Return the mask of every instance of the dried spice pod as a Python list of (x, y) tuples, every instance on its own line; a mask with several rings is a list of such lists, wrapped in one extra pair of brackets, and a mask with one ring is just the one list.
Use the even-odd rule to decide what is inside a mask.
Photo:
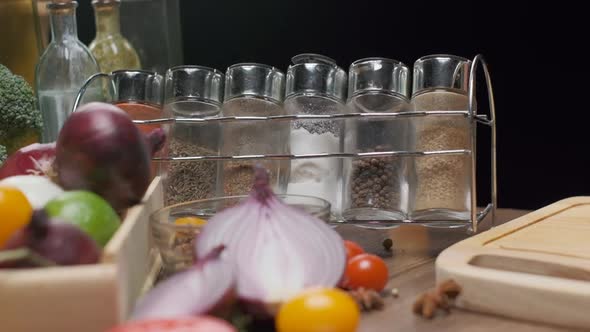
[(420, 315), (425, 318), (429, 319), (433, 318), (436, 313), (437, 309), (441, 309), (448, 313), (450, 309), (452, 302), (461, 292), (461, 288), (454, 280), (446, 280), (433, 289), (428, 291), (420, 295), (413, 304), (412, 311), (416, 314)]
[(362, 311), (380, 310), (383, 309), (385, 304), (383, 299), (379, 293), (371, 289), (359, 288), (355, 290), (349, 290), (348, 292), (358, 304)]

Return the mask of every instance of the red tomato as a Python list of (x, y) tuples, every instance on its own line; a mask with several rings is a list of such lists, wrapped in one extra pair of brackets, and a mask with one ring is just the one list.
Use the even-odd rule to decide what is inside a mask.
[(384, 260), (377, 256), (365, 253), (353, 257), (347, 264), (343, 284), (344, 287), (351, 289), (365, 288), (366, 289), (372, 289), (376, 291), (380, 291), (384, 289), (388, 280), (388, 270)]
[(346, 250), (347, 256), (347, 261), (348, 261), (353, 257), (358, 255), (364, 253), (364, 251), (362, 247), (353, 241), (345, 240), (344, 242)]
[(172, 319), (152, 320), (147, 320), (127, 323), (116, 327), (107, 331), (108, 332), (238, 332), (233, 326), (226, 322), (217, 318), (205, 316), (199, 316), (201, 317)]

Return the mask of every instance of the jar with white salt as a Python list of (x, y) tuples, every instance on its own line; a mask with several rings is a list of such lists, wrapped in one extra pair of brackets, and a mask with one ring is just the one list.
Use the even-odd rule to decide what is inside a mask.
[[(285, 115), (283, 105), (285, 86), (285, 75), (279, 70), (271, 66), (255, 63), (242, 63), (230, 66), (226, 71), (224, 101), (221, 112), (222, 116), (270, 116)], [(240, 120), (232, 122), (223, 122), (220, 153), (225, 156), (273, 154), (289, 154), (289, 123), (282, 121), (254, 121)], [(289, 160), (272, 160), (246, 160), (224, 161), (220, 163), (219, 178), (217, 182), (217, 191), (219, 196), (243, 195), (248, 194), (251, 190), (254, 178), (254, 166), (259, 165), (265, 168), (269, 173), (271, 187), (275, 193), (284, 194), (286, 190), (289, 173)]]
[[(471, 156), (465, 155), (434, 155), (415, 158), (415, 177), (412, 182), (415, 187), (415, 198), (412, 204), (411, 219), (436, 223), (440, 221), (460, 221), (469, 222), (471, 206)], [(468, 85), (471, 62), (467, 59), (451, 55), (429, 55), (415, 61), (413, 72), (414, 78), (411, 105), (415, 111), (468, 111)], [(430, 116), (414, 118), (416, 145), (417, 151), (430, 151), (464, 149), (472, 149), (472, 127), (469, 119), (463, 116)]]
[[(335, 61), (325, 56), (313, 54), (303, 54), (293, 57), (292, 63), (287, 72), (285, 108), (288, 115), (330, 115), (348, 112), (345, 106), (347, 78), (346, 72), (336, 65)], [(322, 158), (292, 160), (287, 194), (315, 196), (329, 201), (333, 207), (332, 212), (336, 215), (340, 214), (341, 204), (342, 178), (342, 159), (328, 157)], [(317, 120), (304, 119), (291, 122), (290, 143), (291, 154), (342, 153), (344, 135), (343, 120), (329, 119)]]
[[(348, 158), (344, 160), (343, 220), (363, 220), (401, 222), (407, 219), (409, 197), (411, 192), (408, 180), (408, 158), (389, 156), (385, 157), (370, 157)], [(409, 68), (401, 62), (385, 58), (367, 58), (353, 62), (349, 70), (348, 107), (354, 113), (396, 113), (409, 111)], [(346, 120), (345, 152), (357, 153), (362, 152), (404, 151), (413, 150), (413, 139), (411, 121), (405, 117), (371, 117)]]

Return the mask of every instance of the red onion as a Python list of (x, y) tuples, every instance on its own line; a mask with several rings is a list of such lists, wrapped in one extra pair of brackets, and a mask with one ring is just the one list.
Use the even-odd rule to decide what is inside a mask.
[[(58, 265), (68, 265), (91, 264), (97, 263), (100, 257), (100, 249), (96, 242), (80, 229), (76, 226), (70, 223), (63, 221), (58, 218), (49, 218), (45, 211), (41, 209), (35, 211), (29, 224), (24, 228), (19, 230), (13, 234), (6, 244), (3, 249), (6, 250), (22, 248), (28, 248), (45, 259)], [(20, 262), (14, 262), (18, 267)]]
[(51, 177), (55, 176), (52, 167), (55, 156), (55, 143), (42, 144), (36, 143), (23, 147), (15, 152), (4, 162), (0, 168), (0, 180), (11, 176), (20, 175), (45, 175)]
[(215, 248), (207, 255), (193, 266), (186, 270), (176, 274), (160, 283), (141, 300), (132, 315), (133, 320), (172, 318), (192, 315), (209, 314), (223, 315), (228, 314), (234, 299), (234, 276), (232, 266), (219, 258), (224, 246), (220, 246)]
[(151, 136), (146, 139), (125, 112), (113, 105), (104, 103), (92, 102), (81, 107), (67, 119), (60, 132), (56, 148), (56, 165), (59, 183), (65, 190), (87, 190), (95, 192), (106, 200), (118, 211), (136, 204), (140, 202), (150, 182), (150, 155), (162, 145), (163, 131), (159, 129)]
[(108, 330), (107, 332), (237, 332), (237, 329), (228, 323), (215, 317), (203, 316), (199, 316), (199, 317), (157, 320), (150, 320), (135, 322), (130, 322)]
[(235, 268), (238, 297), (246, 303), (250, 312), (274, 315), (280, 303), (309, 287), (335, 287), (341, 279), (345, 268), (346, 253), (342, 238), (329, 226), (321, 220), (297, 208), (289, 206), (278, 199), (268, 185), (268, 173), (264, 170), (257, 167), (254, 188), (249, 198), (239, 204), (218, 213), (205, 225), (196, 242), (197, 257), (203, 257), (216, 246), (222, 244), (227, 248), (223, 255)]

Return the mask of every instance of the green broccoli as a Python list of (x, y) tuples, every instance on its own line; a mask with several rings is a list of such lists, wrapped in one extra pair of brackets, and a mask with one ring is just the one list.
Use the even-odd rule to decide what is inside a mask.
[(15, 75), (6, 67), (0, 64), (0, 145), (4, 145), (9, 155), (22, 147), (39, 141), (42, 124), (42, 119), (40, 111), (36, 107), (36, 100), (32, 89), (28, 84), (21, 76)]
[(8, 158), (7, 149), (2, 145), (0, 145), (0, 166), (2, 166), (3, 162)]

